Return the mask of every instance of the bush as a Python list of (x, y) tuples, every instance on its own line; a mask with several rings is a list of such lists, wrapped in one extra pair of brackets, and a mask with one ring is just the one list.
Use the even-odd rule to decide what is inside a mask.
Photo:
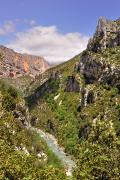
[(120, 147), (118, 143), (118, 139), (117, 139), (113, 125), (111, 121), (107, 122), (103, 119), (104, 120), (97, 120), (97, 122), (93, 125), (87, 141), (86, 141), (79, 145), (78, 159), (77, 168), (74, 172), (75, 179), (88, 179), (92, 180), (97, 179), (102, 180), (115, 179), (119, 179), (120, 175), (120, 160), (119, 162), (120, 154)]

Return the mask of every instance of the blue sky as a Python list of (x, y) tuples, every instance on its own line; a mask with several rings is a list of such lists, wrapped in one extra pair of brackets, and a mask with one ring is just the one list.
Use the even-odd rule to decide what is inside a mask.
[[(46, 33), (53, 35), (54, 39), (61, 40), (57, 45), (62, 45), (61, 41), (63, 40), (63, 44), (68, 43), (66, 46), (66, 50), (68, 48), (70, 41), (69, 35), (72, 33), (71, 38), (72, 38), (71, 45), (75, 46), (74, 51), (70, 56), (66, 55), (66, 58), (70, 58), (72, 56), (79, 51), (79, 43), (76, 42), (77, 36), (83, 45), (83, 49), (86, 44), (89, 37), (94, 33), (99, 16), (104, 16), (108, 19), (116, 19), (120, 17), (120, 0), (78, 0), (1, 0), (0, 5), (0, 44), (8, 45), (8, 46), (13, 48), (18, 51), (23, 52), (32, 53), (36, 55), (41, 55), (47, 57), (52, 59), (52, 53), (49, 52), (47, 56), (45, 51), (44, 53), (43, 46), (45, 49), (45, 44), (44, 39), (48, 38), (50, 41), (51, 37), (45, 36), (44, 31), (48, 28)], [(21, 49), (20, 45), (24, 45), (20, 41), (23, 41), (24, 38), (25, 40), (28, 33), (30, 38), (34, 36), (35, 32), (38, 34), (39, 38), (44, 38), (40, 44), (38, 42), (32, 49), (28, 46), (25, 46), (24, 49)], [(54, 54), (59, 49), (51, 49)], [(58, 54), (63, 53), (68, 53), (63, 51), (64, 47)], [(37, 46), (37, 52), (32, 50)], [(35, 43), (35, 39), (34, 39), (31, 46)], [(50, 46), (50, 42), (48, 44), (48, 41), (45, 43)], [(28, 45), (31, 42), (27, 42)], [(82, 49), (81, 45), (80, 52)], [(22, 40), (20, 38), (22, 35)], [(51, 48), (53, 45), (51, 43)], [(39, 49), (42, 47), (42, 50)], [(64, 57), (60, 57), (64, 59)], [(42, 30), (42, 36), (41, 32)]]

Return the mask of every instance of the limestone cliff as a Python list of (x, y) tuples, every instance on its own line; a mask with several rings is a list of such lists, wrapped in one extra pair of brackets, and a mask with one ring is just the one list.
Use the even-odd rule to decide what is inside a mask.
[(119, 90), (120, 88), (120, 19), (119, 19), (115, 21), (106, 20), (105, 18), (100, 18), (98, 22), (97, 29), (93, 37), (89, 42), (87, 48), (83, 53), (79, 64), (77, 68), (77, 69), (80, 73), (84, 75), (87, 84), (88, 83), (92, 83), (97, 81), (109, 84), (109, 85), (118, 87)]
[(99, 19), (95, 34), (94, 34), (93, 38), (90, 39), (87, 47), (88, 50), (96, 52), (101, 51), (107, 48), (119, 46), (120, 44), (120, 19), (118, 19), (115, 21), (108, 20), (103, 17), (99, 17), (101, 18)]
[(30, 75), (28, 76), (34, 77), (42, 73), (49, 68), (49, 64), (46, 62), (44, 58), (36, 56), (26, 54), (22, 54), (15, 52), (11, 49), (7, 48), (3, 46), (0, 46), (0, 54), (2, 54), (3, 58), (0, 62), (0, 76), (3, 77), (12, 77), (10, 78), (19, 77), (25, 75)]

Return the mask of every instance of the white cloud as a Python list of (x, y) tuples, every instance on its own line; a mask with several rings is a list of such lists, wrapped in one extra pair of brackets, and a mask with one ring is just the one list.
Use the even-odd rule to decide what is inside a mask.
[(4, 36), (9, 34), (10, 33), (14, 32), (15, 30), (15, 25), (13, 21), (6, 21), (2, 27), (0, 27), (0, 36)]
[(42, 26), (37, 26), (33, 27), (24, 32), (18, 32), (15, 39), (7, 45), (8, 47), (12, 48), (17, 51), (23, 53), (27, 53), (40, 56), (43, 56), (48, 62), (53, 63), (57, 63), (62, 62), (68, 60), (72, 57), (79, 53), (85, 49), (88, 41), (88, 37), (76, 32), (72, 33), (66, 33), (66, 34), (59, 32), (56, 26), (50, 26), (46, 27)]

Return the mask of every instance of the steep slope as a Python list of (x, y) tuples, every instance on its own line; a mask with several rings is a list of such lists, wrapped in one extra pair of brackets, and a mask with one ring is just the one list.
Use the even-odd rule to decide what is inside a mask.
[(0, 170), (0, 179), (34, 179), (32, 180), (40, 179), (40, 180), (52, 178), (55, 179), (66, 179), (65, 173), (60, 161), (58, 159), (47, 146), (45, 142), (39, 136), (36, 132), (30, 129), (30, 119), (32, 118), (29, 114), (28, 109), (25, 105), (23, 98), (19, 95), (17, 91), (10, 86), (4, 83), (4, 81), (0, 81), (0, 163), (1, 161)]
[[(114, 179), (119, 180), (120, 174), (120, 92), (120, 46), (119, 42), (120, 26), (119, 19), (115, 21), (109, 21), (100, 17), (96, 31), (93, 37), (89, 42), (87, 48), (84, 52), (65, 63), (61, 64), (46, 71), (35, 78), (29, 83), (24, 94), (29, 113), (29, 122), (33, 127), (38, 128), (37, 132), (50, 132), (58, 141), (58, 143), (67, 154), (71, 154), (74, 161), (77, 165), (72, 178), (76, 180), (92, 180), (96, 179), (105, 180)], [(33, 146), (37, 146), (32, 137), (31, 132), (29, 134), (25, 139), (30, 138), (30, 142), (29, 140), (24, 141), (22, 137), (20, 128), (16, 131), (16, 129), (11, 129), (15, 127), (19, 127), (19, 123), (22, 125), (22, 131), (28, 123), (27, 119), (22, 114), (23, 119), (19, 122), (19, 117), (15, 116), (24, 112), (24, 111), (19, 110), (15, 104), (18, 103), (18, 95), (15, 99), (16, 93), (11, 94), (11, 90), (7, 91), (7, 97), (3, 86), (1, 89), (3, 102), (1, 112), (6, 112), (6, 108), (12, 115), (12, 124), (8, 114), (5, 122), (2, 119), (2, 126), (0, 127), (7, 129), (7, 132), (2, 131), (1, 137), (6, 139), (11, 149), (11, 141), (14, 149), (17, 147), (16, 142), (20, 142), (21, 151), (30, 150), (35, 155), (26, 168), (22, 176), (32, 179), (41, 177), (41, 179), (65, 179), (66, 177), (61, 166), (58, 171), (60, 161), (56, 166), (55, 161), (47, 161), (44, 165), (42, 160), (42, 166), (39, 166), (38, 159), (38, 152), (34, 151), (35, 147), (32, 149)], [(16, 177), (20, 169), (15, 165), (18, 160), (13, 162), (12, 170), (16, 166), (15, 171), (11, 171), (11, 164), (8, 166), (3, 164), (4, 169), (9, 167), (6, 177), (9, 178), (8, 174)], [(40, 145), (38, 149), (46, 154), (49, 160), (49, 155), (43, 143), (43, 147), (40, 139)], [(15, 137), (9, 136), (8, 129), (14, 135), (14, 130), (17, 140), (13, 143)], [(32, 165), (32, 178), (29, 173), (31, 173), (29, 164)], [(29, 132), (25, 128), (25, 133)], [(24, 162), (20, 166), (24, 167)], [(4, 144), (6, 147), (6, 144), (3, 139)], [(16, 155), (12, 154), (12, 158)], [(18, 123), (16, 126), (16, 119)], [(20, 176), (23, 169), (21, 169)], [(11, 123), (12, 127), (9, 127)], [(6, 154), (2, 157), (4, 158)]]
[[(96, 177), (104, 179), (118, 179), (119, 166), (117, 161), (118, 157), (115, 157), (115, 162), (111, 158), (113, 154), (108, 158), (109, 154), (108, 151), (104, 155), (105, 149), (111, 149), (111, 154), (112, 152), (111, 146), (107, 144), (102, 146), (99, 137), (105, 140), (104, 137), (108, 138), (110, 142), (114, 144), (116, 142), (116, 152), (119, 152), (117, 143), (120, 136), (120, 57), (119, 55), (120, 51), (119, 36), (120, 32), (119, 29), (120, 27), (119, 20), (111, 21), (100, 19), (94, 37), (90, 41), (86, 50), (85, 51), (68, 62), (51, 69), (40, 76), (28, 87), (27, 91), (28, 95), (26, 98), (31, 114), (35, 117), (36, 121), (33, 122), (33, 125), (53, 134), (58, 139), (58, 143), (65, 148), (66, 152), (73, 155), (75, 159), (79, 160), (83, 163), (80, 158), (82, 158), (81, 153), (79, 156), (79, 147), (83, 147), (84, 142), (93, 144), (92, 150), (95, 146), (99, 149), (100, 144), (101, 152), (97, 151), (94, 155), (100, 162), (103, 154), (106, 159), (110, 159), (116, 167), (116, 173), (112, 172), (115, 170), (110, 168), (110, 164), (106, 161), (101, 165), (101, 163), (92, 166), (84, 159), (85, 166), (82, 170), (86, 167), (85, 172), (76, 173), (76, 179), (93, 179)], [(112, 142), (107, 135), (107, 127), (110, 131), (111, 137), (116, 134), (115, 142)], [(89, 138), (93, 135), (90, 133), (94, 133), (96, 140)], [(102, 166), (106, 166), (106, 172), (100, 167)], [(97, 168), (95, 175), (94, 173), (94, 168)], [(97, 157), (97, 153), (102, 153), (102, 154)], [(101, 174), (97, 174), (101, 168)], [(95, 127), (99, 129), (96, 133)], [(104, 133), (101, 136), (102, 128)], [(90, 173), (86, 170), (90, 168)], [(84, 148), (88, 148), (87, 144)], [(103, 22), (103, 21), (105, 21), (105, 26)], [(98, 138), (98, 144), (96, 143)], [(90, 161), (91, 164), (94, 163)], [(82, 151), (84, 156), (83, 149)], [(114, 163), (117, 162), (116, 165)]]
[(38, 75), (44, 72), (49, 68), (49, 64), (46, 62), (44, 58), (36, 56), (26, 54), (22, 54), (15, 52), (11, 49), (7, 48), (3, 46), (0, 46), (0, 54), (2, 54), (3, 59), (1, 60), (0, 65), (0, 76), (3, 77), (8, 77), (15, 78), (27, 75), (28, 76), (33, 77), (33, 78)]
[(96, 52), (100, 52), (106, 49), (107, 48), (111, 48), (115, 47), (120, 46), (120, 18), (114, 21), (108, 20), (103, 17), (100, 17), (98, 23), (95, 34), (94, 34), (93, 38), (90, 39), (88, 44), (87, 49), (88, 50)]
[(97, 81), (109, 84), (109, 85), (114, 86), (120, 88), (120, 40), (120, 19), (119, 19), (115, 21), (109, 21), (104, 18), (100, 18), (97, 28), (96, 32), (93, 37), (89, 42), (88, 45), (87, 49), (84, 53), (78, 66), (78, 70), (83, 74), (87, 82), (90, 83)]

